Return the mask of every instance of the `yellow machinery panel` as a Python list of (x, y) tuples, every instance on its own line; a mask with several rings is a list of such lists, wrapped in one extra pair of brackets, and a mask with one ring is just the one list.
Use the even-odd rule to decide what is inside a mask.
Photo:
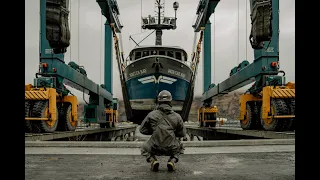
[(62, 131), (75, 131), (78, 124), (78, 101), (76, 96), (63, 96), (57, 93), (55, 88), (36, 88), (29, 84), (25, 86), (25, 131), (35, 133), (49, 133), (53, 132), (57, 130)]
[(214, 107), (202, 107), (198, 109), (198, 116), (199, 126), (202, 127), (214, 127), (216, 126), (216, 122), (218, 122), (217, 117), (217, 112), (218, 110), (216, 106), (212, 106)]
[[(292, 124), (295, 117), (295, 83), (290, 82), (283, 86), (268, 86), (264, 87), (260, 94), (256, 95), (250, 94), (245, 94), (240, 97), (239, 101), (240, 105), (240, 115), (239, 119), (241, 122), (241, 127), (244, 129), (258, 129), (263, 128), (266, 130), (275, 130), (279, 131), (291, 129)], [(277, 123), (278, 121), (283, 121), (279, 123)], [(279, 120), (283, 118), (285, 120)]]
[(262, 110), (263, 108), (262, 115), (261, 119), (265, 120), (273, 118), (293, 118), (296, 116), (294, 115), (274, 115), (273, 111), (272, 113), (271, 103), (271, 99), (295, 99), (295, 89), (291, 89), (292, 86), (279, 87), (279, 86), (274, 87), (272, 86), (267, 86), (263, 88), (262, 95)]
[(216, 122), (217, 120), (206, 119), (205, 116), (205, 114), (213, 114), (218, 112), (218, 110), (216, 106), (212, 106), (214, 107), (202, 107), (198, 109), (198, 120), (202, 122)]
[(26, 89), (29, 89), (25, 91), (25, 101), (47, 101), (49, 102), (48, 106), (48, 110), (47, 117), (38, 118), (30, 117), (26, 117), (25, 120), (49, 120), (56, 121), (58, 117), (56, 116), (57, 112), (56, 105), (56, 100), (57, 96), (56, 89), (52, 88), (30, 88), (33, 86), (27, 85), (26, 84)]

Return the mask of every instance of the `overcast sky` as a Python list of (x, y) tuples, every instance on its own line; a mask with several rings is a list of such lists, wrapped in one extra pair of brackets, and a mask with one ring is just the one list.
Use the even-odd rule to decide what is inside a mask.
[[(228, 78), (230, 70), (240, 62), (246, 59), (251, 63), (253, 60), (253, 51), (248, 40), (251, 28), (249, 6), (249, 0), (221, 0), (216, 8), (215, 12), (210, 18), (212, 25), (211, 31), (212, 61), (212, 82), (217, 84)], [(101, 14), (101, 10), (95, 0), (71, 0), (71, 14), (69, 17), (69, 24), (71, 31), (71, 44), (65, 56), (66, 64), (71, 60), (85, 67), (89, 78), (99, 84), (104, 82), (103, 72), (104, 62), (104, 27), (103, 25), (106, 19)], [(122, 34), (123, 49), (126, 57), (135, 45), (133, 41), (128, 39), (131, 34), (137, 43), (152, 31), (145, 31), (141, 30), (141, 16), (154, 15), (154, 0), (117, 0), (120, 10), (120, 19), (123, 25)], [(295, 81), (295, 0), (280, 0), (280, 68), (285, 71), (288, 81)], [(39, 60), (39, 11), (39, 0), (26, 0), (25, 14), (26, 14), (25, 49), (26, 63), (25, 78), (26, 83), (33, 83), (33, 79), (37, 71)], [(177, 12), (177, 30), (163, 31), (163, 45), (170, 45), (179, 46), (185, 49), (190, 56), (192, 52), (194, 33), (192, 26), (196, 16), (195, 12), (199, 1), (197, 0), (178, 0), (180, 6)], [(122, 98), (118, 69), (115, 57), (113, 63), (113, 91), (114, 97)], [(195, 95), (200, 96), (203, 91), (202, 59), (201, 58), (196, 84)], [(174, 0), (165, 0), (165, 16), (169, 16), (174, 17), (174, 11), (172, 7)], [(155, 34), (151, 34), (141, 45), (154, 45), (155, 41)], [(82, 93), (74, 89), (70, 89), (78, 98), (82, 102)]]

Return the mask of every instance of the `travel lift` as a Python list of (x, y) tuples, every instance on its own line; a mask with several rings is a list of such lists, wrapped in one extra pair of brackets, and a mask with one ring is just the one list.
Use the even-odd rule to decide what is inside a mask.
[[(249, 40), (254, 51), (254, 61), (250, 64), (246, 59), (231, 70), (230, 77), (218, 84), (211, 83), (211, 31), (209, 19), (220, 0), (200, 0), (197, 10), (197, 19), (194, 25), (195, 32), (204, 31), (204, 92), (202, 96), (203, 105), (198, 111), (198, 118), (200, 127), (215, 127), (217, 120), (217, 106), (213, 105), (213, 98), (224, 95), (249, 84), (255, 81), (252, 87), (248, 89), (246, 93), (240, 96), (240, 122), (242, 129), (246, 130), (253, 129), (257, 130), (262, 129), (270, 131), (283, 131), (294, 130), (295, 114), (295, 83), (291, 82), (286, 83), (286, 79), (284, 71), (279, 70), (279, 0), (249, 0), (251, 13), (251, 22), (252, 26)], [(283, 76), (279, 76), (278, 73), (283, 73)]]
[(86, 102), (84, 120), (85, 123), (99, 123), (101, 127), (112, 127), (116, 125), (117, 121), (117, 99), (112, 96), (112, 33), (108, 22), (112, 23), (114, 28), (120, 31), (122, 27), (118, 18), (119, 12), (115, 11), (118, 7), (116, 1), (104, 0), (97, 0), (107, 21), (105, 25), (105, 66), (104, 71), (105, 77), (104, 84), (99, 85), (87, 78), (87, 74), (85, 70), (74, 62), (65, 63), (64, 56), (70, 44), (70, 32), (68, 23), (69, 9), (69, 1), (59, 0), (61, 1), (51, 0), (40, 0), (40, 66), (33, 85), (29, 84), (25, 86), (25, 132), (40, 133), (44, 132), (48, 133), (56, 131), (74, 131), (78, 124), (78, 118), (77, 111), (78, 101), (77, 97), (71, 94), (64, 84), (68, 85), (89, 95), (89, 102)]

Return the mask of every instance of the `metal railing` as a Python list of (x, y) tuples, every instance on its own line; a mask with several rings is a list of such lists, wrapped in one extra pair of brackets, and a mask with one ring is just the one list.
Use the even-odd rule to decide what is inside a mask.
[[(142, 17), (142, 26), (149, 25), (154, 25), (158, 24), (158, 17), (156, 16), (150, 16), (146, 17)], [(160, 24), (166, 25), (170, 25), (175, 26), (176, 24), (176, 18), (174, 17), (160, 17)]]

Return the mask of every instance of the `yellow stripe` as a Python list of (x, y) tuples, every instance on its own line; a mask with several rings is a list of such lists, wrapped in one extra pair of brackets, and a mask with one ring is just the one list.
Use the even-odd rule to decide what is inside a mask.
[(293, 98), (295, 97), (295, 93), (294, 90), (290, 89), (276, 89), (278, 90), (273, 90), (272, 97), (275, 98)]
[(26, 91), (25, 94), (25, 99), (32, 100), (47, 100), (48, 98), (47, 91)]

